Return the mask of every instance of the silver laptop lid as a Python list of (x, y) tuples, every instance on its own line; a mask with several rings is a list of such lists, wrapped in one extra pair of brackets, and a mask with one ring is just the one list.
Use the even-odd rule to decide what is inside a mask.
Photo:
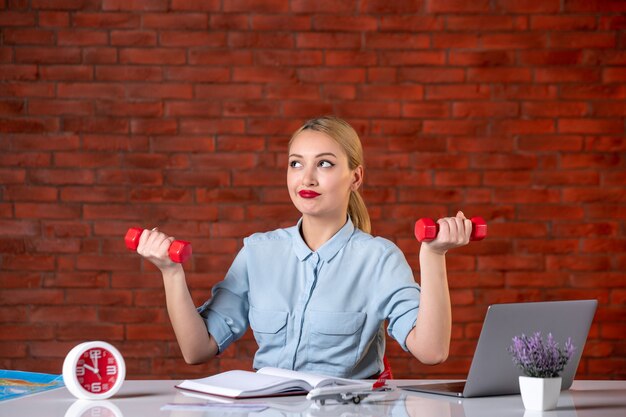
[(518, 376), (522, 374), (512, 361), (508, 348), (512, 343), (512, 338), (521, 334), (532, 335), (539, 330), (545, 338), (549, 332), (562, 347), (569, 337), (576, 349), (573, 355), (562, 374), (562, 389), (568, 389), (572, 383), (580, 360), (597, 305), (597, 300), (577, 300), (575, 301), (565, 301), (495, 304), (489, 307), (481, 331), (463, 393), (464, 397), (499, 395), (519, 393)]

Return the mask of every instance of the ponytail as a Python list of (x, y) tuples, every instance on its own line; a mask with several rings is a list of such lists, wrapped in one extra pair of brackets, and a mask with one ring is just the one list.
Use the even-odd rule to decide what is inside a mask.
[(350, 195), (348, 207), (348, 212), (355, 227), (361, 230), (366, 233), (371, 233), (371, 226), (370, 217), (367, 208), (363, 199), (358, 190), (350, 192)]

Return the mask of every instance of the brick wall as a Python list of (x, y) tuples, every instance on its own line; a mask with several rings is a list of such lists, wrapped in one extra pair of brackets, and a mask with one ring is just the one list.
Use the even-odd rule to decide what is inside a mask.
[(286, 146), (290, 133), (309, 117), (332, 112), (349, 120), (361, 134), (366, 150), (366, 194), (375, 232), (398, 243), (419, 275), (412, 225), (417, 218), (450, 215), (459, 210), (488, 219), (490, 237), (448, 255), (454, 326), (450, 360), (437, 367), (420, 366), (391, 342), (388, 354), (398, 377), (465, 376), (487, 304), (501, 302), (597, 298), (599, 307), (578, 375), (583, 378), (626, 378), (626, 174), (625, 103), (626, 93), (626, 2), (614, 0), (424, 0), (418, 1), (358, 0), (0, 0), (0, 368), (60, 373), (63, 356), (79, 341), (104, 338), (118, 346), (126, 357), (130, 378), (161, 378), (203, 375), (219, 370), (250, 367), (255, 345), (249, 334), (212, 363), (196, 367), (184, 365), (167, 318), (160, 274), (125, 248), (122, 238), (128, 226), (155, 226), (193, 242), (195, 257), (186, 267), (194, 299), (200, 304), (226, 271), (246, 234), (293, 224), (298, 217), (285, 190)]

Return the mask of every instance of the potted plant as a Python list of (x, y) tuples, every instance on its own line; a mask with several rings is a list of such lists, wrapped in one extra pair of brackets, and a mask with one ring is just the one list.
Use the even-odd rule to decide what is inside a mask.
[(571, 342), (570, 337), (561, 349), (550, 332), (544, 342), (540, 332), (536, 332), (531, 336), (522, 335), (513, 337), (512, 344), (508, 349), (514, 362), (522, 371), (524, 375), (519, 377), (520, 391), (525, 408), (529, 410), (550, 410), (556, 408), (561, 388), (561, 373), (572, 356), (575, 349)]

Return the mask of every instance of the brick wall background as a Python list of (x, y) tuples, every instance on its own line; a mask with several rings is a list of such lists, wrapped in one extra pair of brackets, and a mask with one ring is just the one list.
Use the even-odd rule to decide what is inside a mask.
[(410, 1), (368, 0), (0, 0), (0, 368), (60, 373), (63, 358), (72, 346), (84, 340), (103, 339), (116, 344), (125, 355), (130, 378), (179, 378), (235, 368), (250, 368), (255, 345), (250, 334), (210, 364), (194, 367), (183, 364), (167, 318), (160, 274), (124, 248), (123, 237), (128, 226), (153, 226), (193, 242), (195, 255), (186, 267), (194, 299), (200, 304), (227, 270), (245, 235), (293, 224), (299, 218), (285, 191), (286, 143), (291, 133), (307, 118), (331, 112), (349, 120), (361, 134), (366, 150), (366, 194), (375, 233), (396, 241), (419, 275), (412, 225), (417, 218), (451, 215), (459, 209), (488, 219), (490, 237), (448, 255), (454, 322), (450, 359), (442, 366), (422, 367), (391, 342), (388, 353), (397, 377), (463, 377), (467, 371), (487, 304), (501, 302), (597, 298), (599, 307), (577, 376), (584, 378), (626, 378), (626, 146), (624, 116), (626, 112), (626, 2), (614, 0), (432, 0)]

